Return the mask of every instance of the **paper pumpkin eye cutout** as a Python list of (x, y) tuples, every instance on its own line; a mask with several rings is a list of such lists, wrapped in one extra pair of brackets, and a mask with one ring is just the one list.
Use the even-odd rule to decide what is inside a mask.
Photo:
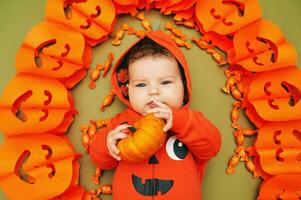
[(283, 174), (294, 173), (301, 173), (301, 125), (300, 121), (295, 121), (291, 122), (272, 123), (267, 125), (260, 128), (257, 139), (255, 145), (256, 150), (260, 157), (260, 163), (262, 167), (265, 172), (271, 175)]
[[(4, 143), (0, 147), (0, 159), (5, 162), (0, 162), (0, 186), (9, 199), (50, 199), (64, 192), (72, 183), (73, 176), (79, 172), (73, 170), (73, 164), (75, 162), (75, 154), (67, 142), (62, 138), (54, 135), (46, 134), (35, 135), (30, 134), (6, 139)], [(16, 193), (16, 185), (18, 191)]]
[(48, 22), (42, 22), (34, 27), (27, 35), (20, 49), (17, 54), (16, 63), (17, 71), (23, 73), (31, 73), (48, 76), (60, 80), (67, 88), (71, 88), (84, 77), (91, 61), (92, 55), (92, 51), (91, 47), (86, 45), (84, 38), (81, 34), (65, 27), (56, 25)]
[(225, 35), (236, 32), (240, 28), (262, 17), (262, 15), (260, 6), (257, 0), (211, 0), (209, 1), (205, 0), (201, 0), (197, 2), (195, 9), (196, 21), (202, 31), (206, 33), (209, 32), (215, 32), (219, 34)]
[(297, 54), (295, 48), (291, 44), (286, 41), (283, 34), (280, 29), (276, 25), (269, 21), (265, 20), (261, 20), (251, 24), (241, 29), (236, 32), (233, 39), (233, 43), (234, 49), (231, 50), (234, 52), (228, 52), (228, 59), (231, 64), (236, 64), (241, 66), (250, 71), (256, 72), (267, 71), (280, 68), (291, 66), (295, 66), (297, 63)]
[(17, 135), (23, 133), (40, 133), (52, 131), (54, 133), (64, 133), (73, 120), (74, 111), (73, 108), (73, 103), (69, 93), (64, 86), (58, 80), (29, 75), (18, 75), (9, 82), (4, 91), (0, 100), (0, 121), (2, 122), (0, 125), (0, 130), (7, 136)]
[[(269, 72), (265, 72), (257, 75), (252, 80), (249, 87), (249, 93), (247, 94), (247, 98), (250, 103), (254, 108), (258, 116), (264, 120), (273, 122), (297, 120), (301, 118), (301, 105), (300, 101), (301, 95), (301, 71), (294, 67), (290, 67)], [(252, 108), (247, 107), (247, 110)]]
[(99, 43), (107, 39), (109, 34), (112, 32), (116, 19), (115, 8), (113, 3), (109, 0), (48, 0), (46, 7), (46, 18), (51, 21), (61, 23), (83, 34), (86, 40), (89, 45), (94, 46)]

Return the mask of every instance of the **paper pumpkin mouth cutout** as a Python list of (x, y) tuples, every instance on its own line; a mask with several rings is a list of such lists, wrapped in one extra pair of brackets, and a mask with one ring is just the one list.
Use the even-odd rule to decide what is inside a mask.
[[(70, 90), (85, 77), (92, 58), (92, 47), (106, 40), (111, 36), (118, 14), (129, 14), (138, 18), (145, 30), (137, 30), (124, 24), (113, 36), (113, 45), (119, 45), (125, 33), (141, 36), (147, 31), (151, 30), (151, 25), (142, 15), (138, 14), (138, 9), (158, 9), (165, 15), (174, 15), (175, 23), (200, 32), (200, 39), (192, 39), (200, 48), (206, 50), (219, 65), (229, 64), (226, 74), (227, 81), (223, 91), (232, 95), (235, 101), (230, 115), (236, 144), (235, 155), (229, 160), (227, 172), (234, 173), (236, 165), (241, 161), (246, 163), (246, 167), (256, 177), (260, 177), (264, 180), (260, 188), (258, 199), (300, 199), (300, 167), (301, 153), (300, 149), (301, 91), (301, 74), (297, 66), (297, 54), (293, 45), (287, 41), (283, 33), (275, 24), (262, 18), (262, 13), (258, 0), (194, 0), (190, 1), (178, 0), (173, 1), (105, 0), (48, 0), (46, 6), (45, 19), (30, 30), (16, 55), (16, 65), (17, 73), (7, 85), (0, 99), (0, 129), (7, 138), (0, 148), (0, 158), (7, 161), (0, 163), (0, 187), (9, 199), (24, 199), (24, 195), (30, 199), (79, 199), (96, 198), (100, 193), (107, 194), (112, 193), (111, 186), (102, 185), (95, 191), (88, 192), (78, 185), (79, 171), (78, 157), (64, 135), (71, 123), (76, 112)], [(176, 186), (176, 180), (171, 179), (142, 177), (138, 174), (132, 174), (130, 178), (137, 192), (145, 196), (168, 195)], [(168, 29), (177, 44), (190, 49), (189, 40), (176, 27), (169, 24)], [(93, 130), (105, 126), (105, 121), (91, 121), (92, 125), (85, 127), (85, 148), (89, 150), (89, 142), (93, 136)], [(241, 127), (238, 122), (239, 109), (245, 109), (247, 117), (256, 125), (256, 130)], [(248, 147), (244, 145), (245, 137), (257, 134), (256, 143)], [(112, 90), (109, 97), (105, 99), (102, 108), (111, 104), (115, 94)], [(149, 191), (147, 184), (160, 183), (155, 190)], [(98, 179), (102, 170), (98, 169), (94, 180)], [(105, 69), (100, 66), (97, 72)], [(20, 192), (15, 193), (16, 186)], [(224, 58), (219, 50), (225, 53)], [(108, 64), (105, 73), (109, 70)]]

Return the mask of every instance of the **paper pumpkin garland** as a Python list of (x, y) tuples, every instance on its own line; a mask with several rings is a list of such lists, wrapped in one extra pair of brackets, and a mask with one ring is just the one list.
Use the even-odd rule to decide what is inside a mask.
[[(7, 161), (0, 164), (0, 186), (9, 199), (24, 199), (24, 195), (30, 199), (86, 199), (97, 196), (100, 192), (111, 193), (110, 187), (104, 186), (93, 193), (88, 193), (78, 184), (79, 170), (78, 157), (66, 138), (62, 134), (66, 132), (76, 113), (71, 94), (68, 90), (78, 83), (84, 77), (92, 59), (91, 47), (108, 39), (113, 30), (118, 14), (128, 13), (135, 17), (139, 9), (159, 9), (165, 15), (173, 14), (177, 23), (200, 31), (202, 38), (194, 40), (199, 47), (206, 50), (220, 65), (225, 63), (216, 49), (224, 51), (228, 55), (225, 59), (230, 65), (226, 72), (227, 82), (222, 91), (232, 94), (235, 99), (231, 113), (231, 119), (237, 146), (234, 156), (230, 159), (227, 172), (232, 174), (239, 161), (245, 161), (248, 169), (256, 176), (261, 176), (264, 180), (260, 188), (258, 199), (300, 199), (301, 129), (300, 125), (301, 72), (296, 66), (297, 55), (293, 45), (288, 42), (279, 28), (273, 23), (262, 18), (261, 8), (257, 0), (214, 0), (210, 1), (200, 0), (185, 1), (181, 0), (154, 0), (150, 1), (140, 0), (89, 0), (85, 1), (67, 0), (47, 0), (45, 20), (34, 27), (26, 37), (17, 55), (16, 65), (18, 74), (9, 82), (0, 99), (0, 121), (0, 129), (6, 137), (5, 143), (0, 146), (0, 158)], [(246, 109), (247, 116), (257, 126), (257, 130), (240, 127), (237, 122), (239, 117), (238, 109)], [(256, 143), (250, 147), (244, 147), (244, 138), (258, 132)], [(117, 37), (117, 44), (126, 30), (139, 36), (144, 33), (125, 26)], [(91, 134), (87, 134), (85, 146), (88, 152)], [(106, 105), (111, 104), (115, 92), (111, 91), (110, 98), (106, 101)], [(185, 37), (182, 41), (178, 40), (177, 44), (188, 47)], [(15, 186), (22, 192), (14, 193)], [(173, 27), (169, 27), (170, 32), (176, 32)]]

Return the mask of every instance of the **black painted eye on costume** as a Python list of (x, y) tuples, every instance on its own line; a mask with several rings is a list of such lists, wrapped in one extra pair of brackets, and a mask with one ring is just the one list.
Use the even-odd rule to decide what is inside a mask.
[(174, 160), (184, 160), (188, 153), (188, 149), (186, 145), (180, 141), (174, 136), (173, 136), (169, 138), (166, 144), (166, 151), (169, 157)]

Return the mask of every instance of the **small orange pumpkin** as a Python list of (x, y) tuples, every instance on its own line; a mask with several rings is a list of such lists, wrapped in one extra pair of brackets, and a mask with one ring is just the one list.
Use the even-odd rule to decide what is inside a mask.
[(121, 159), (126, 161), (133, 162), (137, 162), (142, 161), (147, 159), (159, 150), (159, 149), (164, 142), (166, 137), (166, 133), (162, 130), (165, 124), (164, 120), (157, 118), (152, 114), (149, 114), (144, 117), (138, 120), (133, 126), (129, 128), (131, 131), (126, 138), (119, 141), (117, 145), (120, 151), (120, 155)]

